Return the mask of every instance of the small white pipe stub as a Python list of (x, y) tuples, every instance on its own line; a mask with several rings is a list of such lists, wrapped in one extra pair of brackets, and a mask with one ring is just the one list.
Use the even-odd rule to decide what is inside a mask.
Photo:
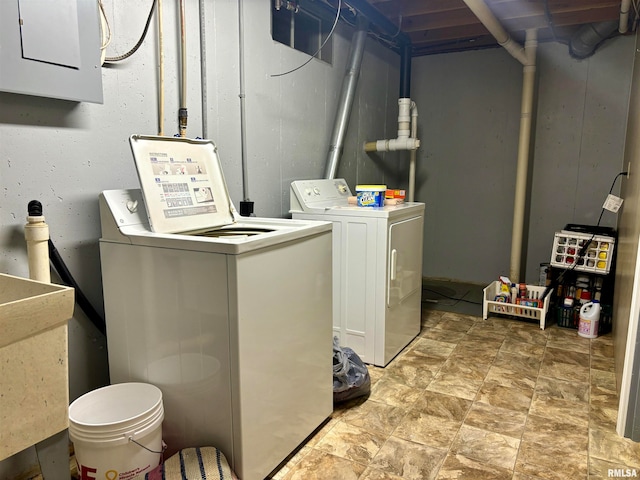
[(48, 245), (49, 235), (49, 228), (44, 220), (44, 216), (28, 216), (25, 228), (25, 238), (27, 245), (27, 249), (29, 272), (29, 278), (33, 280), (51, 283)]

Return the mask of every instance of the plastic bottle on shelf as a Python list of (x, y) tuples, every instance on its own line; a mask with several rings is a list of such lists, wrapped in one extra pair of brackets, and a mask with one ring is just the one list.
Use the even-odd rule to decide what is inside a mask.
[(515, 304), (518, 296), (518, 289), (515, 283), (512, 283), (511, 286), (510, 291), (511, 297), (510, 302), (513, 304)]

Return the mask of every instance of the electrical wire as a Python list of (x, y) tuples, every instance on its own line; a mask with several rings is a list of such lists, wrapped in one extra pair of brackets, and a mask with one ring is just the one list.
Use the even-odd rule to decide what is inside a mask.
[[(456, 301), (457, 302), (447, 306), (452, 306), (457, 304), (459, 302), (463, 302), (472, 304), (477, 305), (482, 305), (482, 302), (477, 302), (469, 300), (463, 299), (470, 291), (465, 292), (460, 298), (456, 297), (449, 296), (438, 291), (423, 287), (422, 290), (434, 293), (448, 299)], [(426, 299), (422, 303), (430, 301)]]
[(146, 22), (144, 29), (140, 38), (136, 44), (129, 51), (124, 54), (118, 56), (112, 57), (105, 57), (105, 62), (115, 62), (123, 60), (133, 55), (139, 48), (142, 44), (147, 34), (156, 4), (156, 0), (153, 0)]
[(340, 17), (340, 11), (342, 7), (342, 0), (338, 0), (337, 10), (335, 19), (331, 29), (328, 35), (314, 54), (310, 56), (308, 60), (302, 64), (295, 68), (286, 72), (281, 73), (277, 74), (271, 74), (270, 77), (278, 77), (290, 74), (302, 68), (312, 61), (324, 47), (333, 34), (337, 24)]
[[(578, 252), (577, 258), (569, 269), (563, 270), (558, 276), (555, 281), (550, 284), (545, 290), (541, 298), (544, 300), (555, 286), (562, 282), (567, 274), (575, 269), (586, 254), (589, 247), (596, 235), (595, 230), (590, 239), (584, 243), (584, 244)], [(629, 173), (625, 171), (617, 174), (612, 183), (608, 194), (611, 195), (617, 180), (619, 177), (627, 175)], [(603, 205), (595, 228), (599, 227), (605, 210)]]
[(112, 38), (111, 31), (106, 14), (102, 0), (98, 0), (98, 4), (100, 13), (101, 41), (101, 45), (100, 50), (104, 51), (110, 43)]

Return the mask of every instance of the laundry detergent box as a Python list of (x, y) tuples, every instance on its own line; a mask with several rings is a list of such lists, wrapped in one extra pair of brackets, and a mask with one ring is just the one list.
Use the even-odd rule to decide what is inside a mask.
[(356, 185), (357, 204), (358, 206), (367, 207), (380, 207), (384, 206), (385, 193), (387, 188), (386, 185)]

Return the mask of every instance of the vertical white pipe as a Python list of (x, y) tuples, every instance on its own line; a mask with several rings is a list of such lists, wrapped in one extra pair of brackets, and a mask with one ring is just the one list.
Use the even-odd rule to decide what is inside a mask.
[(29, 278), (33, 280), (50, 283), (51, 282), (48, 246), (49, 234), (49, 229), (44, 216), (40, 215), (36, 216), (27, 216), (27, 223), (25, 226), (25, 238), (27, 245), (27, 249), (29, 272)]
[(631, 0), (621, 0), (620, 14), (619, 27), (618, 31), (623, 34), (628, 31), (628, 23)]
[[(415, 177), (416, 167), (417, 149), (411, 149), (410, 152), (409, 175), (408, 196), (408, 201), (412, 203), (415, 199)], [(415, 102), (411, 102), (411, 138), (417, 138), (417, 127), (418, 113), (417, 106)]]
[(181, 89), (179, 115), (179, 131), (180, 137), (186, 137), (187, 127), (187, 67), (186, 44), (186, 23), (185, 0), (180, 0), (179, 4), (180, 10), (180, 18), (181, 62)]
[(158, 25), (159, 72), (158, 73), (158, 136), (164, 136), (164, 109), (165, 105), (164, 98), (164, 52), (163, 29), (163, 11), (162, 0), (158, 0), (157, 3)]
[(523, 68), (523, 84), (521, 106), (520, 131), (518, 149), (512, 236), (512, 243), (510, 267), (510, 278), (516, 282), (522, 281), (521, 276), (521, 270), (524, 228), (524, 223), (528, 177), (533, 103), (535, 84), (536, 70), (537, 30), (526, 30), (526, 36), (525, 47), (526, 63)]
[(241, 151), (241, 163), (243, 194), (243, 200), (248, 202), (249, 198), (248, 172), (247, 155), (246, 126), (245, 91), (245, 67), (244, 44), (244, 24), (242, 0), (239, 0), (238, 5), (239, 31), (239, 83), (240, 115), (240, 129)]
[(205, 0), (199, 0), (200, 28), (200, 56), (201, 78), (201, 104), (202, 126), (202, 137), (205, 139), (209, 138), (208, 131), (208, 91), (207, 68), (206, 32), (206, 19)]
[(185, 2), (184, 0), (180, 0), (180, 22), (181, 54), (181, 89), (180, 108), (186, 108), (187, 104), (187, 69), (186, 46), (186, 33)]

